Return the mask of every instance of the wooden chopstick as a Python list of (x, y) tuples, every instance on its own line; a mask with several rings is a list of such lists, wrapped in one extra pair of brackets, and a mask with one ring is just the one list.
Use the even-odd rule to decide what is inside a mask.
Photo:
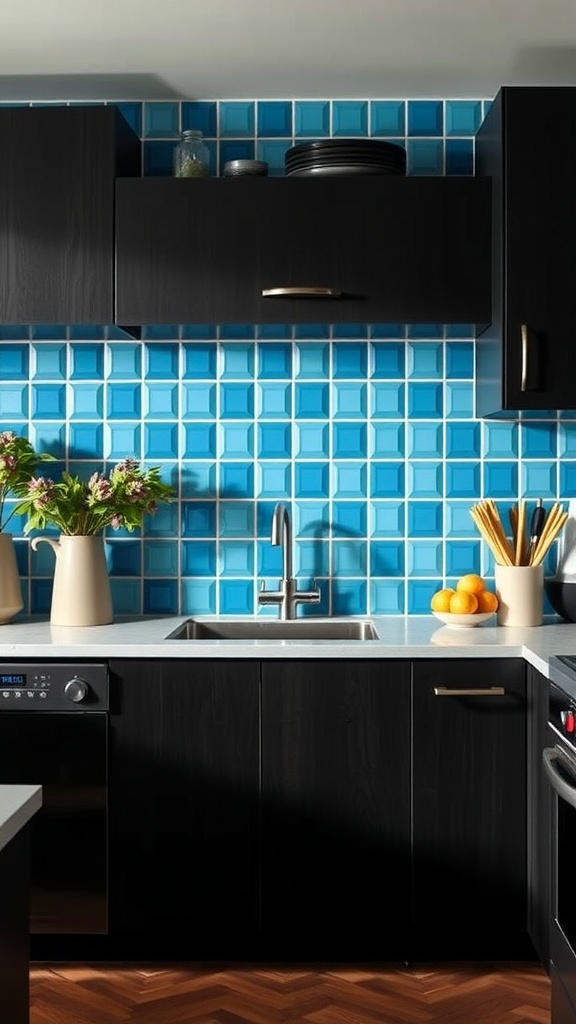
[(553, 542), (568, 518), (568, 512), (564, 511), (560, 504), (556, 503), (551, 510), (546, 521), (544, 528), (531, 558), (530, 565), (537, 566), (541, 564), (546, 556)]
[(526, 515), (526, 503), (524, 499), (519, 504), (518, 518), (515, 542), (514, 564), (518, 566), (522, 564), (524, 535)]

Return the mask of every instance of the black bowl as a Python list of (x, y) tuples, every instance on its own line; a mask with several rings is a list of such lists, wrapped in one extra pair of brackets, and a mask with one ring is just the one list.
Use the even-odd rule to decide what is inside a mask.
[(544, 584), (546, 595), (554, 611), (566, 621), (574, 623), (576, 620), (576, 582), (567, 582), (556, 579), (547, 579)]

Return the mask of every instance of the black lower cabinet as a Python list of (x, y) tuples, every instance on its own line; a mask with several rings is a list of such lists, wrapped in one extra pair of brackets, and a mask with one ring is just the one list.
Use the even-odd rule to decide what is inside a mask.
[(29, 938), (29, 826), (25, 826), (0, 852), (0, 994), (1, 1010), (0, 1019), (7, 1024), (29, 1024), (29, 965), (30, 961)]
[(541, 963), (549, 970), (550, 955), (551, 889), (552, 805), (551, 787), (543, 769), (542, 752), (548, 745), (549, 683), (533, 666), (528, 666), (527, 694), (528, 698), (527, 777), (528, 851), (527, 865), (528, 877), (528, 931)]
[(519, 659), (419, 661), (413, 663), (413, 920), (412, 956), (418, 959), (433, 957), (461, 959), (521, 959), (535, 956), (527, 931), (526, 868), (526, 664)]
[(201, 957), (237, 955), (236, 938), (256, 935), (258, 908), (257, 848), (258, 830), (259, 741), (258, 736), (259, 664), (251, 661), (128, 660), (110, 662), (110, 691), (111, 695), (109, 799), (110, 843), (110, 949), (127, 950), (135, 957)]
[(263, 940), (269, 952), (290, 957), (368, 957), (402, 959), (406, 956), (410, 879), (410, 706), (409, 663), (400, 661), (286, 661), (262, 662), (262, 728), (261, 923)]

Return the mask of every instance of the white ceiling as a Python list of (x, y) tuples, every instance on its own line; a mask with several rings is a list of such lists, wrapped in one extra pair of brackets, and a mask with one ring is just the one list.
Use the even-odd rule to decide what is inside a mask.
[(303, 98), (492, 97), (501, 84), (576, 85), (576, 0), (234, 0), (0, 0), (0, 101), (20, 99)]

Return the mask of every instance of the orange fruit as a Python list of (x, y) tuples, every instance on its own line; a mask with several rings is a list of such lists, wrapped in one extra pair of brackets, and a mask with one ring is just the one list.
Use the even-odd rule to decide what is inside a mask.
[(450, 609), (450, 600), (455, 591), (453, 588), (445, 588), (436, 592), (432, 597), (430, 606), (433, 611), (442, 612), (448, 612)]
[(478, 607), (478, 600), (475, 594), (460, 590), (457, 590), (450, 599), (449, 608), (450, 613), (457, 614), (472, 614), (476, 612)]
[(486, 590), (476, 595), (478, 604), (477, 611), (479, 612), (493, 612), (497, 610), (499, 602), (497, 596), (492, 592)]
[(470, 594), (477, 595), (486, 589), (485, 587), (485, 583), (482, 577), (475, 573), (471, 573), (461, 577), (458, 581), (456, 587), (457, 591), (461, 591)]

